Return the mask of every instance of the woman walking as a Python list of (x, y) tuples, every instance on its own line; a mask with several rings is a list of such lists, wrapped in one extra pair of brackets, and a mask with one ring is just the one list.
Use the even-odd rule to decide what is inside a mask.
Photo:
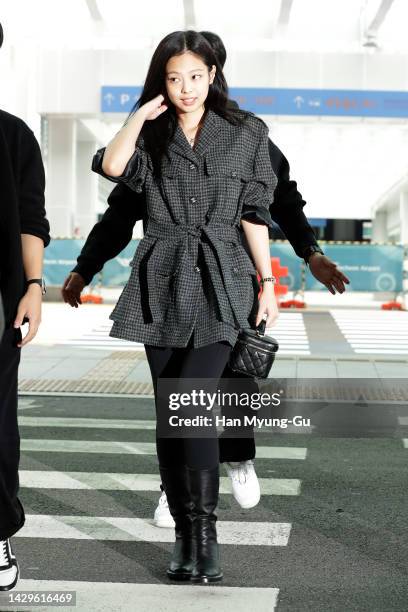
[[(268, 159), (268, 128), (258, 117), (228, 106), (228, 88), (220, 66), (209, 42), (196, 31), (181, 31), (166, 35), (154, 52), (141, 96), (122, 128), (105, 148), (99, 150), (93, 159), (93, 170), (115, 182), (122, 181), (138, 193), (145, 189), (147, 208), (147, 229), (131, 264), (131, 275), (111, 316), (113, 323), (111, 336), (144, 343), (153, 382), (158, 422), (169, 407), (158, 392), (158, 384), (162, 378), (208, 378), (217, 384), (241, 329), (258, 325), (264, 317), (268, 328), (278, 316), (270, 262), (268, 228), (272, 223), (269, 211), (277, 181)], [(157, 451), (161, 478), (175, 524), (176, 542), (167, 573), (170, 579), (206, 583), (222, 580), (215, 522), (219, 488), (219, 453), (215, 429), (212, 437), (195, 438), (157, 437)], [(241, 222), (256, 268), (241, 245), (238, 228)], [(262, 292), (255, 312), (254, 292), (258, 293), (257, 269), (261, 277)]]

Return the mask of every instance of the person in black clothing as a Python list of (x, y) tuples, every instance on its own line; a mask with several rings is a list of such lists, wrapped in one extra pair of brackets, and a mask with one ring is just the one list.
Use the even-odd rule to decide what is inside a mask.
[(5, 327), (5, 323), (4, 312), (2, 297), (0, 291), (0, 342), (1, 342), (3, 335)]
[[(131, 239), (134, 225), (139, 220), (143, 220), (144, 231), (146, 210), (144, 194), (133, 191), (123, 183), (119, 183), (113, 190), (108, 199), (108, 207), (101, 220), (91, 231), (77, 260), (77, 264), (64, 282), (62, 292), (64, 300), (74, 307), (78, 307), (82, 290), (103, 267), (108, 260), (116, 256), (124, 249)], [(306, 203), (297, 189), (297, 183), (290, 179), (290, 169), (287, 159), (275, 144), (269, 139), (269, 152), (272, 167), (279, 181), (274, 193), (274, 201), (270, 208), (271, 217), (279, 226), (300, 258), (304, 258), (315, 278), (325, 285), (332, 294), (343, 293), (349, 280), (323, 252), (318, 245), (316, 237), (302, 209)], [(246, 438), (233, 438), (220, 436), (220, 461), (224, 463), (232, 482), (234, 495), (240, 505), (246, 508), (253, 507), (259, 500), (259, 487), (252, 461), (255, 456), (255, 445), (253, 436)], [(210, 32), (200, 32), (207, 38), (217, 55), (222, 67), (226, 59), (226, 50), (219, 36)], [(172, 526), (172, 519), (167, 509), (164, 491), (155, 515), (155, 521), (157, 526)], [(227, 366), (221, 377), (233, 379), (238, 377)], [(248, 254), (251, 255), (242, 230), (242, 240)], [(250, 393), (252, 380), (248, 380), (248, 387)], [(255, 382), (252, 391), (257, 391)]]
[[(20, 441), (17, 419), (17, 379), (21, 348), (33, 339), (37, 332), (41, 320), (42, 282), (42, 267), (44, 247), (49, 244), (49, 224), (45, 216), (44, 199), (44, 170), (39, 146), (31, 129), (19, 118), (0, 110), (0, 191), (1, 195), (0, 218), (0, 290), (4, 307), (4, 332), (0, 340), (0, 591), (10, 590), (16, 585), (19, 574), (18, 564), (11, 548), (10, 538), (21, 529), (25, 521), (24, 509), (18, 497), (19, 482), (18, 473), (20, 454)], [(23, 338), (19, 327), (26, 322), (30, 325), (27, 335)], [(2, 40), (2, 29), (0, 24), (0, 47)]]

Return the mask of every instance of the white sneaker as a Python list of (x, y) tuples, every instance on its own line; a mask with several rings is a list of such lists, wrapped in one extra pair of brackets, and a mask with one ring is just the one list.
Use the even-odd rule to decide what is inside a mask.
[(241, 507), (245, 509), (251, 508), (257, 505), (260, 499), (260, 488), (258, 479), (254, 467), (254, 463), (251, 459), (246, 461), (238, 462), (227, 462), (224, 464), (228, 475), (231, 479), (233, 496)]
[(154, 523), (157, 527), (164, 528), (175, 528), (174, 520), (170, 512), (167, 500), (166, 493), (162, 489), (162, 493), (157, 507), (154, 514)]
[(7, 591), (13, 589), (17, 583), (19, 575), (19, 567), (15, 556), (13, 555), (11, 547), (10, 540), (6, 539), (7, 540), (0, 540), (0, 591)]

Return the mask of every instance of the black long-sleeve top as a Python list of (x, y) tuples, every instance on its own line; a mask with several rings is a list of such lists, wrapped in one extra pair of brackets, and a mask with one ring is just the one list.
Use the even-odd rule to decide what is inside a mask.
[(44, 205), (44, 189), (45, 185), (44, 170), (39, 145), (31, 129), (20, 119), (0, 109), (0, 287), (4, 306), (6, 325), (10, 325), (14, 319), (18, 304), (26, 289), (22, 254), (21, 233), (37, 236), (42, 239), (46, 247), (50, 243), (49, 227)]

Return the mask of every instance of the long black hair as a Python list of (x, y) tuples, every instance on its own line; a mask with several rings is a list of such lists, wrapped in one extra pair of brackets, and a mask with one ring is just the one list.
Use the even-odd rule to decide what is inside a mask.
[(227, 54), (225, 46), (221, 38), (216, 33), (209, 31), (202, 31), (200, 32), (210, 44), (218, 60), (222, 67), (224, 67), (227, 58)]
[(167, 35), (158, 45), (151, 60), (141, 95), (131, 110), (127, 120), (144, 104), (160, 94), (164, 95), (168, 109), (155, 120), (146, 121), (142, 129), (142, 134), (146, 151), (150, 154), (156, 171), (158, 171), (160, 158), (166, 153), (168, 143), (172, 138), (177, 127), (177, 115), (174, 105), (167, 99), (165, 84), (167, 62), (174, 56), (189, 51), (199, 56), (209, 69), (216, 65), (216, 72), (214, 80), (210, 87), (204, 106), (206, 111), (210, 109), (234, 125), (242, 124), (246, 116), (245, 112), (230, 105), (228, 99), (228, 87), (222, 69), (220, 61), (210, 43), (201, 33), (191, 30), (185, 31), (176, 31)]

